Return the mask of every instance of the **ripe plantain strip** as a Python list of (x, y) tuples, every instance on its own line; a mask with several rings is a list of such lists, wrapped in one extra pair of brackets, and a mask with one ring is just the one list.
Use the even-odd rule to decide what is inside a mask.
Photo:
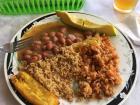
[(54, 95), (48, 91), (33, 78), (30, 75), (23, 71), (21, 71), (16, 75), (15, 75), (10, 79), (13, 84), (19, 93), (26, 99), (31, 103), (34, 105), (58, 105), (58, 98)]

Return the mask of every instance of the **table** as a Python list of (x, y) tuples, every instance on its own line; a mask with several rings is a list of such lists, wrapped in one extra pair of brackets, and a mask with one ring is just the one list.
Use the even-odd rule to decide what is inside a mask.
[[(0, 16), (0, 45), (5, 44), (3, 43), (9, 42), (16, 32), (24, 25), (31, 20), (39, 16), (40, 15), (28, 15), (26, 16)], [(113, 0), (86, 0), (86, 2), (82, 10), (81, 11), (92, 14), (102, 17), (107, 20), (112, 22), (115, 23), (119, 22), (119, 16), (125, 17), (128, 14), (123, 14), (119, 13), (114, 10), (113, 9), (113, 4), (112, 6)], [(4, 57), (4, 53), (0, 53), (0, 67), (1, 71), (0, 74), (0, 105), (19, 105), (19, 104), (14, 98), (11, 94), (7, 86), (5, 81), (3, 65)], [(140, 77), (139, 72), (135, 88), (134, 89), (127, 100), (125, 101), (124, 105), (139, 105), (140, 103), (139, 97), (140, 95), (140, 90), (139, 92), (140, 84)], [(140, 46), (134, 46), (136, 50), (137, 54), (138, 62), (139, 65), (140, 63)], [(139, 2), (134, 12), (138, 14), (140, 14), (140, 2)], [(140, 69), (139, 67), (138, 72)]]

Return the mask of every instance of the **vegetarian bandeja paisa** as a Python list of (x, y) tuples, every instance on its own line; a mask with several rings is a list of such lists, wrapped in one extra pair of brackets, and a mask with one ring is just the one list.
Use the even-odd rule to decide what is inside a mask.
[[(31, 36), (35, 36), (35, 39), (31, 45), (25, 49), (21, 50), (18, 54), (18, 59), (20, 63), (19, 66), (19, 74), (12, 76), (11, 80), (13, 84), (19, 93), (28, 101), (32, 104), (39, 105), (59, 105), (59, 98), (72, 102), (75, 97), (78, 100), (85, 99), (83, 100), (94, 99), (101, 99), (113, 96), (115, 91), (114, 91), (116, 87), (120, 85), (122, 80), (119, 71), (119, 58), (116, 50), (108, 37), (115, 37), (115, 29), (112, 25), (106, 24), (108, 25), (101, 25), (93, 23), (87, 20), (80, 19), (68, 13), (60, 11), (55, 12), (62, 22), (53, 22), (32, 27), (32, 28), (26, 32), (23, 38)], [(36, 101), (33, 101), (35, 97)]]

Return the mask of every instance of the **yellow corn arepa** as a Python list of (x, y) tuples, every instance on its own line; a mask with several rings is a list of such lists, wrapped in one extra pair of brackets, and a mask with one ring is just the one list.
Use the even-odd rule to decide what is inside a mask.
[(20, 72), (16, 75), (12, 76), (12, 78), (10, 79), (13, 84), (20, 94), (25, 98), (31, 103), (34, 105), (58, 105), (59, 101), (58, 103), (58, 98), (54, 95), (48, 91), (40, 84), (32, 77), (30, 75), (23, 71), (18, 71)]

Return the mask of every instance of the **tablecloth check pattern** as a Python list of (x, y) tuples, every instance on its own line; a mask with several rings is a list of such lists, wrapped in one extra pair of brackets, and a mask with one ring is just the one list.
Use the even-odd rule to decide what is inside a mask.
[[(119, 22), (124, 19), (124, 18), (128, 16), (128, 14), (123, 14), (119, 13), (114, 10), (113, 9), (113, 4), (112, 6), (113, 0), (86, 0), (85, 6), (84, 7), (81, 11), (99, 16), (115, 24)], [(40, 15), (31, 15), (33, 16), (27, 15), (29, 16), (0, 16), (0, 45), (5, 44), (3, 43), (9, 42), (16, 32), (24, 25), (31, 20), (39, 16)], [(4, 63), (4, 53), (1, 52), (0, 55), (0, 67), (1, 71), (0, 76), (0, 105), (19, 105), (19, 104), (14, 98), (10, 92), (7, 86), (5, 81), (3, 65)], [(134, 89), (127, 100), (125, 101), (124, 105), (140, 105), (140, 99), (139, 101), (140, 91), (139, 92), (140, 84), (140, 73), (139, 71), (137, 81)], [(134, 44), (134, 46), (136, 50), (137, 58), (138, 62), (136, 63), (140, 64), (140, 46), (135, 46)], [(134, 12), (140, 15), (140, 2), (139, 2)], [(138, 68), (138, 72), (140, 69), (140, 68)]]

